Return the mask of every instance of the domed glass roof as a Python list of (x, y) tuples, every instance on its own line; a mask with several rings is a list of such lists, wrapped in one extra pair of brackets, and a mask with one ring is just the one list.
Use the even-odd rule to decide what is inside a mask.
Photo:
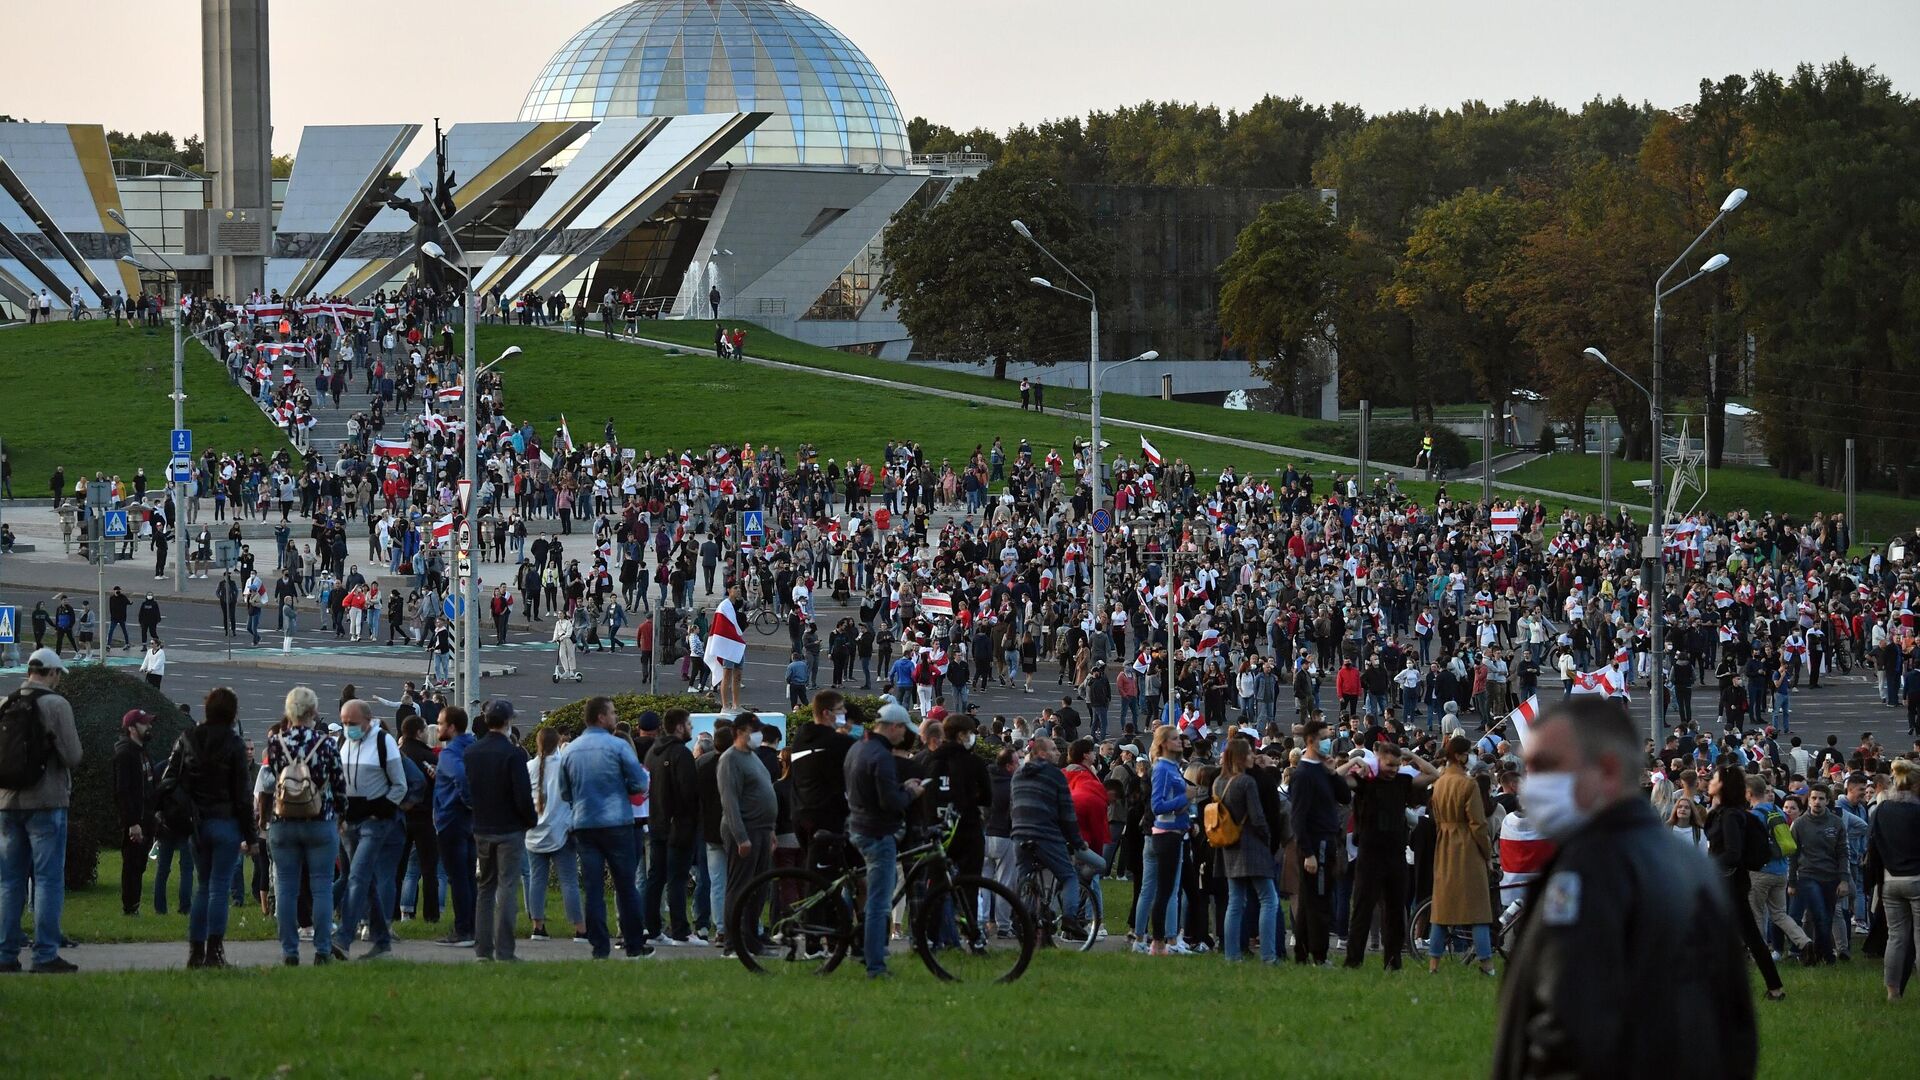
[(773, 115), (722, 160), (736, 163), (906, 166), (910, 154), (906, 127), (889, 88), (864, 54), (832, 26), (785, 0), (637, 0), (608, 13), (584, 28), (553, 55), (525, 98), (521, 120), (557, 120), (763, 110)]

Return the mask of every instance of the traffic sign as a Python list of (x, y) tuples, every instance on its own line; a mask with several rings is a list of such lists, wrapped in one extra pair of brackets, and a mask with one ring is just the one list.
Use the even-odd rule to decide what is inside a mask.
[(13, 644), (16, 640), (17, 608), (12, 606), (0, 606), (0, 644)]
[(1091, 522), (1093, 530), (1097, 533), (1103, 534), (1111, 527), (1110, 514), (1104, 507), (1094, 511)]
[(742, 525), (745, 536), (756, 538), (764, 536), (764, 511), (750, 510), (743, 512)]
[(171, 452), (174, 457), (184, 457), (192, 454), (193, 450), (191, 429), (179, 428), (171, 430)]
[(189, 459), (177, 458), (170, 463), (169, 470), (169, 479), (171, 483), (180, 484), (185, 484), (193, 482), (194, 476), (192, 463)]
[(450, 593), (443, 602), (442, 611), (444, 616), (449, 619), (456, 619), (465, 609), (464, 595), (460, 593)]
[(104, 515), (104, 522), (103, 535), (106, 539), (125, 539), (130, 535), (129, 516), (127, 510), (107, 510)]
[(468, 555), (463, 553), (457, 558), (458, 566), (457, 573), (459, 577), (463, 579), (470, 578), (473, 573), (473, 568), (471, 559)]

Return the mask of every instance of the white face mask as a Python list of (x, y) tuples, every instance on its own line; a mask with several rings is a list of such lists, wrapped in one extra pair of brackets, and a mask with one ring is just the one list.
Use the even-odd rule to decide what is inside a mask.
[(965, 748), (972, 749), (975, 744), (977, 736), (972, 733), (969, 733), (963, 737), (962, 743)]
[(750, 748), (757, 749), (761, 747), (763, 742), (763, 734), (757, 730), (748, 735), (748, 744)]
[(1519, 795), (1529, 821), (1543, 835), (1555, 840), (1564, 839), (1584, 826), (1592, 815), (1578, 806), (1575, 791), (1577, 777), (1572, 772), (1529, 773), (1521, 779)]

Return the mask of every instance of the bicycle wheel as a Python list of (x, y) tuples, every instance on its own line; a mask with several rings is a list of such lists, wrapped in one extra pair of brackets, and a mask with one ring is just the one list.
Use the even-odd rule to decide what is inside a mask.
[[(950, 887), (944, 883), (934, 885), (921, 901), (914, 929), (914, 946), (928, 970), (942, 981), (983, 983), (1015, 981), (1023, 974), (1030, 962), (1039, 938), (1033, 920), (1014, 892), (995, 880), (970, 875), (954, 878)], [(1004, 937), (994, 931), (991, 911), (983, 918), (978, 907), (984, 899), (993, 910), (1005, 905), (1010, 929)]]
[(728, 939), (741, 963), (750, 971), (763, 975), (829, 974), (844, 960), (853, 940), (853, 912), (846, 899), (825, 876), (809, 870), (791, 867), (774, 869), (747, 882), (737, 897), (728, 896)]
[(1076, 945), (1081, 952), (1090, 951), (1105, 932), (1104, 921), (1104, 901), (1098, 880), (1091, 882), (1082, 882), (1077, 915), (1086, 932), (1083, 938), (1077, 939), (1067, 937), (1063, 939), (1070, 945)]
[(1038, 945), (1049, 947), (1054, 944), (1053, 938), (1058, 925), (1055, 909), (1055, 894), (1047, 885), (1043, 871), (1036, 866), (1019, 873), (1016, 896), (1034, 923)]
[(756, 611), (752, 621), (754, 626), (763, 635), (770, 636), (776, 632), (780, 627), (781, 622), (769, 606), (763, 606)]
[(1431, 929), (1431, 899), (1418, 905), (1409, 921), (1406, 937), (1406, 946), (1408, 954), (1417, 959), (1425, 959), (1428, 952), (1428, 946)]

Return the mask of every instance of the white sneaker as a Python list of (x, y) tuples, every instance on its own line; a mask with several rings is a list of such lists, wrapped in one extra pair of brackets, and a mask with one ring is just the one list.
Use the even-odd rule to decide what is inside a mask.
[(302, 941), (313, 941), (314, 932), (311, 927), (298, 929), (298, 939)]
[(1183, 940), (1176, 940), (1167, 946), (1167, 953), (1175, 955), (1192, 955), (1194, 951), (1185, 944)]
[(1150, 954), (1150, 946), (1148, 942), (1144, 941), (1134, 941), (1131, 946), (1131, 951), (1140, 954)]

